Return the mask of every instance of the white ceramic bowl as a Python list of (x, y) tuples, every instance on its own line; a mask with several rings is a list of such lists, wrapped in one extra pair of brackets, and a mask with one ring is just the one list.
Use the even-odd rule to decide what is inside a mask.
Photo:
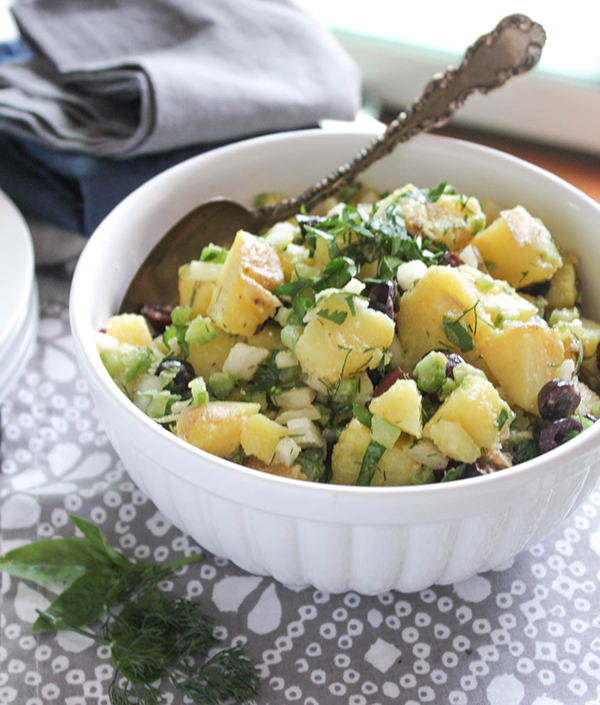
[[(78, 358), (110, 439), (134, 480), (171, 521), (209, 551), (228, 558), (250, 573), (269, 575), (290, 586), (313, 586), (331, 592), (352, 590), (370, 595), (393, 589), (408, 592), (457, 581), (500, 565), (543, 538), (570, 514), (596, 485), (600, 471), (600, 424), (550, 454), (493, 475), (444, 484), (394, 488), (361, 488), (298, 482), (244, 468), (195, 449), (152, 422), (125, 397), (106, 372), (95, 349), (96, 332), (116, 310), (131, 278), (150, 249), (179, 218), (205, 199), (224, 194), (249, 204), (254, 194), (270, 189), (295, 194), (346, 160), (373, 139), (369, 134), (329, 134), (314, 130), (254, 139), (207, 153), (166, 171), (130, 195), (99, 226), (80, 258), (71, 289), (71, 320)], [(365, 182), (382, 191), (412, 182), (419, 186), (433, 186), (446, 179), (459, 190), (481, 197), (490, 196), (504, 208), (521, 204), (546, 222), (559, 244), (579, 252), (587, 314), (600, 320), (598, 273), (600, 269), (600, 206), (564, 181), (511, 156), (473, 144), (435, 136), (422, 136), (399, 148), (364, 175)]]

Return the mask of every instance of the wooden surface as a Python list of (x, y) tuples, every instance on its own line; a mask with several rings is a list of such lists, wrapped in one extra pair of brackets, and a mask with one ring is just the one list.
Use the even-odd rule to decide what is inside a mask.
[(600, 203), (600, 157), (545, 145), (537, 144), (513, 138), (494, 135), (488, 133), (454, 127), (446, 127), (436, 131), (437, 133), (477, 142), (514, 155), (539, 166), (555, 174), (569, 182)]

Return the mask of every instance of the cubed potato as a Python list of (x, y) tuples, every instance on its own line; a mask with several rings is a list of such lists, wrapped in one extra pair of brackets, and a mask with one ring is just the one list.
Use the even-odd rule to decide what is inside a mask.
[(472, 463), (481, 455), (481, 450), (479, 446), (470, 436), (460, 423), (453, 421), (441, 420), (425, 430), (438, 449), (448, 457), (461, 462)]
[(336, 484), (355, 485), (361, 468), (364, 455), (371, 441), (371, 435), (370, 430), (356, 419), (353, 419), (342, 431), (333, 449), (331, 458), (332, 476), (331, 483)]
[(422, 465), (409, 456), (406, 451), (415, 440), (408, 436), (401, 436), (395, 444), (395, 445), (385, 451), (378, 463), (378, 467), (374, 474), (371, 482), (371, 486), (397, 486), (410, 485), (412, 480), (422, 470)]
[[(476, 364), (482, 348), (492, 331), (492, 323), (480, 302), (481, 294), (473, 283), (459, 269), (442, 266), (432, 266), (416, 284), (413, 289), (401, 297), (398, 318), (398, 336), (405, 354), (405, 364), (408, 370), (412, 370), (418, 361), (428, 352), (432, 350), (446, 349), (461, 353), (467, 360)], [(456, 321), (460, 318), (476, 346), (470, 351), (462, 349), (450, 340), (444, 328), (444, 321), (451, 322)]]
[(281, 349), (283, 346), (281, 342), (281, 328), (277, 325), (267, 325), (255, 335), (242, 339), (247, 345), (268, 349), (268, 350)]
[(270, 465), (263, 462), (254, 457), (250, 457), (244, 461), (244, 465), (253, 469), (275, 475), (292, 479), (306, 481), (307, 477), (303, 472), (300, 464), (296, 464), (289, 466), (279, 463), (277, 463)]
[(411, 183), (397, 190), (378, 203), (378, 213), (383, 214), (390, 205), (397, 204), (404, 216), (408, 233), (413, 236), (420, 235), (427, 237), (436, 242), (442, 242), (452, 251), (461, 250), (470, 242), (474, 235), (485, 227), (485, 216), (477, 199), (463, 194), (443, 194), (435, 201), (429, 202), (424, 192), (419, 190)]
[(490, 382), (481, 376), (473, 375), (465, 378), (458, 388), (454, 390), (425, 426), (422, 433), (426, 438), (430, 438), (443, 453), (456, 460), (471, 463), (487, 451), (499, 448), (502, 442), (508, 438), (510, 424), (514, 416), (510, 408)]
[[(371, 435), (370, 430), (354, 418), (341, 433), (337, 442), (333, 449), (331, 461), (332, 467), (332, 484), (338, 484), (355, 485), (362, 465), (364, 455), (371, 441)], [(407, 453), (414, 441), (411, 436), (400, 436), (395, 445), (385, 451), (379, 461), (378, 466), (371, 481), (371, 486), (394, 486), (411, 484), (412, 479), (421, 471), (423, 465)]]
[(310, 255), (310, 251), (308, 246), (291, 243), (283, 250), (277, 250), (285, 280), (289, 281), (296, 266), (299, 264), (310, 266), (314, 266), (314, 260)]
[(259, 413), (251, 417), (243, 427), (241, 437), (241, 443), (244, 453), (250, 456), (254, 456), (266, 464), (272, 464), (275, 458), (277, 445), (281, 439), (289, 434), (288, 429), (278, 423)]
[(192, 308), (193, 316), (207, 316), (215, 289), (215, 282), (211, 281), (200, 281), (192, 279), (189, 275), (190, 265), (186, 264), (179, 268), (178, 284), (180, 305), (190, 305)]
[[(317, 307), (310, 312), (311, 319), (307, 324), (296, 345), (295, 353), (304, 372), (332, 387), (340, 380), (356, 376), (368, 369), (376, 369), (382, 358), (383, 352), (392, 342), (394, 335), (394, 322), (387, 316), (368, 307), (368, 302), (362, 299), (352, 299), (353, 309), (350, 308), (346, 295), (338, 294), (322, 299)], [(339, 315), (338, 322), (322, 316), (318, 313), (335, 318)]]
[(239, 230), (216, 285), (208, 314), (216, 324), (228, 333), (250, 336), (273, 314), (281, 302), (270, 292), (282, 283), (284, 278), (279, 258), (275, 249), (249, 233)]
[(243, 428), (249, 419), (260, 411), (260, 405), (254, 403), (232, 402), (211, 402), (186, 410), (180, 415), (176, 425), (175, 432), (177, 436), (197, 447), (215, 455), (225, 458), (231, 457), (240, 447)]
[(577, 278), (574, 264), (566, 263), (557, 270), (550, 282), (550, 287), (545, 297), (548, 303), (547, 307), (548, 313), (556, 309), (572, 308), (576, 305), (577, 289)]
[(461, 266), (457, 268), (476, 288), (481, 305), (492, 322), (502, 321), (527, 321), (538, 314), (538, 309), (534, 302), (518, 294), (508, 282), (494, 278), (470, 266)]
[(236, 343), (236, 337), (228, 334), (216, 326), (215, 329), (216, 337), (208, 343), (199, 345), (195, 344), (189, 346), (188, 362), (192, 365), (197, 376), (202, 376), (207, 380), (213, 373), (220, 372), (231, 350)]
[(146, 320), (142, 315), (136, 314), (126, 313), (110, 317), (106, 325), (106, 333), (120, 342), (136, 346), (144, 346), (152, 344), (152, 335)]
[(522, 205), (509, 210), (501, 211), (500, 217), (484, 230), (476, 235), (471, 244), (476, 247), (484, 261), (488, 270), (493, 277), (507, 281), (512, 287), (519, 288), (550, 279), (563, 263), (560, 255), (549, 232), (540, 219), (534, 218)]
[(379, 415), (405, 432), (417, 438), (421, 438), (422, 426), (422, 398), (416, 384), (413, 380), (402, 379), (397, 381), (385, 392), (371, 401), (369, 408), (371, 413)]
[(544, 384), (556, 377), (560, 366), (564, 362), (566, 355), (562, 338), (559, 332), (550, 328), (544, 322), (530, 322), (496, 331), (488, 341), (484, 350), (484, 358), (492, 373), (500, 385), (517, 405), (529, 412), (538, 415), (537, 395)]

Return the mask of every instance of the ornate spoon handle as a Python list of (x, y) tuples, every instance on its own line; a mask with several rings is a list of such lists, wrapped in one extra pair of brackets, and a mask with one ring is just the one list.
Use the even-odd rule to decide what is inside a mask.
[(389, 125), (385, 132), (376, 138), (370, 146), (361, 150), (351, 162), (342, 166), (318, 183), (310, 187), (297, 197), (257, 209), (255, 215), (261, 229), (281, 220), (285, 220), (298, 213), (303, 205), (309, 210), (355, 179), (357, 175), (382, 157), (390, 153), (397, 144), (407, 141), (417, 134), (445, 124), (464, 103), (468, 96), (475, 92), (485, 94), (501, 86), (512, 77), (529, 71), (539, 60), (546, 38), (544, 28), (524, 15), (516, 14), (504, 18), (493, 31), (480, 37), (466, 52), (462, 62), (458, 68), (450, 68), (442, 75), (436, 76), (427, 84), (421, 97), (416, 100)]

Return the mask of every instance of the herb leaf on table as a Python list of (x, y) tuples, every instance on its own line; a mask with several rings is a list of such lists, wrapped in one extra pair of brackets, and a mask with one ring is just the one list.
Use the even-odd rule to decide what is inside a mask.
[[(140, 561), (133, 563), (109, 546), (99, 528), (71, 514), (71, 519), (83, 534), (83, 538), (68, 538), (37, 542), (14, 550), (0, 557), (0, 569), (18, 577), (42, 583), (59, 581), (68, 585), (44, 612), (40, 610), (32, 631), (72, 631), (109, 645), (116, 672), (109, 689), (110, 705), (162, 705), (168, 701), (155, 682), (165, 677), (195, 704), (214, 705), (233, 698), (237, 702), (246, 702), (257, 693), (258, 677), (255, 667), (238, 647), (220, 650), (211, 619), (204, 614), (199, 604), (183, 598), (166, 597), (156, 589), (158, 583), (181, 567), (202, 559), (202, 555), (195, 555), (164, 565), (154, 565)], [(82, 628), (99, 621), (98, 631)]]

